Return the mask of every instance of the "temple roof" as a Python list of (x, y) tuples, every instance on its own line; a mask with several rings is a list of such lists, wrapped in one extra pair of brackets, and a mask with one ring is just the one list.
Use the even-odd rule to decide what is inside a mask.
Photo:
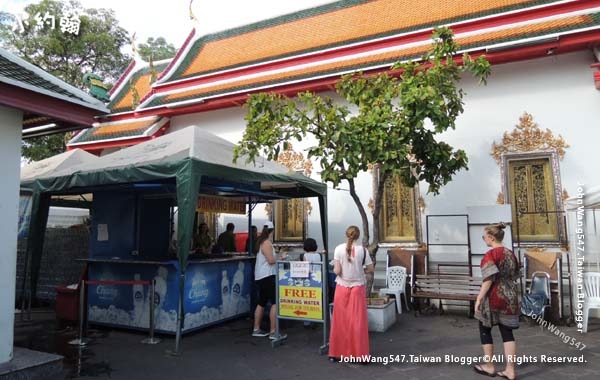
[[(146, 108), (186, 101), (202, 97), (215, 96), (221, 94), (241, 93), (258, 88), (266, 88), (284, 83), (296, 82), (324, 76), (339, 75), (357, 70), (364, 70), (390, 66), (398, 60), (406, 60), (418, 58), (430, 48), (430, 42), (417, 44), (401, 45), (374, 50), (367, 54), (351, 54), (344, 56), (339, 56), (334, 60), (326, 60), (314, 62), (308, 65), (304, 64), (271, 70), (266, 70), (260, 74), (242, 75), (234, 79), (209, 82), (163, 94), (159, 92), (142, 106)], [(581, 15), (552, 20), (545, 20), (477, 34), (463, 35), (457, 35), (455, 40), (462, 50), (470, 50), (488, 46), (492, 43), (499, 44), (535, 37), (553, 35), (586, 28), (600, 26), (600, 12), (589, 15)]]
[(106, 108), (102, 102), (83, 91), (59, 79), (30, 63), (5, 50), (0, 49), (0, 81), (12, 85), (24, 88), (40, 93), (96, 109), (102, 112), (106, 112)]
[(141, 118), (99, 123), (90, 128), (82, 131), (71, 139), (67, 144), (68, 149), (73, 149), (79, 147), (85, 147), (86, 150), (91, 150), (95, 146), (101, 146), (101, 144), (110, 142), (110, 147), (119, 146), (126, 146), (133, 145), (143, 140), (152, 138), (165, 131), (168, 126), (169, 119), (155, 116)]
[(137, 117), (151, 115), (169, 115), (213, 109), (242, 104), (250, 93), (261, 91), (276, 91), (291, 94), (306, 90), (320, 91), (331, 87), (341, 75), (359, 70), (374, 72), (388, 70), (394, 62), (420, 58), (430, 47), (433, 28), (442, 25), (452, 28), (461, 52), (469, 52), (474, 56), (485, 54), (493, 64), (587, 49), (600, 43), (600, 0), (474, 0), (466, 2), (451, 0), (344, 0), (208, 35), (199, 35), (193, 29), (174, 59), (155, 64), (155, 71), (162, 72), (155, 83), (150, 84), (150, 69), (148, 63), (131, 65), (117, 84), (109, 106), (114, 113), (122, 113), (121, 118), (133, 111)]
[(377, 39), (439, 25), (474, 19), (545, 4), (558, 2), (555, 0), (475, 0), (462, 2), (454, 0), (378, 0), (374, 1), (354, 0), (345, 0), (301, 11), (256, 23), (197, 38), (186, 53), (159, 82), (174, 81), (257, 63), (299, 55)]
[(338, 78), (342, 74), (359, 70), (386, 70), (395, 61), (419, 58), (430, 46), (432, 29), (441, 24), (452, 28), (461, 50), (483, 55), (491, 50), (546, 43), (582, 33), (598, 31), (594, 41), (600, 41), (600, 1), (499, 0), (475, 0), (467, 2), (457, 2), (453, 0), (352, 0), (337, 2), (205, 36), (196, 36), (192, 33), (177, 55), (140, 104), (137, 111), (168, 107), (180, 107), (226, 96), (241, 96), (256, 91), (276, 89), (321, 78)]
[(94, 121), (94, 116), (107, 113), (109, 111), (102, 101), (48, 73), (40, 68), (9, 52), (0, 48), (0, 105), (23, 110), (23, 137), (27, 138), (89, 127)]
[(112, 89), (110, 93), (111, 102), (107, 105), (113, 113), (130, 111), (136, 108), (139, 103), (151, 90), (152, 76), (156, 79), (168, 65), (171, 60), (167, 59), (151, 64), (147, 62), (133, 60), (126, 71)]

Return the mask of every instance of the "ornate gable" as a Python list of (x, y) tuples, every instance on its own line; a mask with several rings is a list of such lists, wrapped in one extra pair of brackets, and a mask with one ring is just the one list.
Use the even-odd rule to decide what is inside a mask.
[(130, 111), (136, 108), (144, 97), (150, 93), (152, 83), (156, 78), (169, 64), (170, 60), (165, 60), (155, 63), (134, 63), (132, 68), (127, 70), (116, 85), (116, 92), (111, 94), (111, 99), (108, 108), (114, 113)]

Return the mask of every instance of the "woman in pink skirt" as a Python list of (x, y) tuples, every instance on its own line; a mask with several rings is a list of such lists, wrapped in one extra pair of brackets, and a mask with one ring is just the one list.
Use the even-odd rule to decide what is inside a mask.
[(334, 271), (337, 276), (329, 346), (329, 355), (330, 361), (338, 360), (342, 357), (353, 357), (359, 362), (364, 355), (369, 355), (369, 342), (365, 282), (365, 272), (373, 272), (373, 264), (367, 250), (358, 241), (360, 234), (359, 228), (355, 226), (349, 226), (346, 231), (347, 242), (336, 247), (334, 253)]

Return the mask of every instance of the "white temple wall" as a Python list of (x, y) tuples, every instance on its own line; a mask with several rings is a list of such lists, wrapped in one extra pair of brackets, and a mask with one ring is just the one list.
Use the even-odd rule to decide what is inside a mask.
[[(524, 112), (529, 112), (542, 130), (549, 129), (557, 136), (561, 135), (570, 146), (560, 164), (562, 186), (572, 195), (576, 193), (578, 182), (591, 186), (600, 184), (600, 173), (596, 167), (598, 143), (600, 139), (600, 130), (597, 126), (600, 115), (600, 92), (594, 88), (593, 71), (589, 66), (595, 62), (591, 51), (586, 51), (494, 66), (487, 85), (478, 85), (474, 78), (466, 77), (460, 84), (467, 93), (465, 100), (465, 113), (458, 118), (456, 130), (446, 132), (441, 138), (456, 148), (463, 148), (469, 157), (469, 170), (460, 172), (443, 188), (437, 197), (427, 193), (427, 184), (421, 184), (421, 193), (424, 197), (426, 206), (425, 214), (464, 214), (470, 206), (494, 205), (501, 188), (500, 168), (490, 154), (492, 143), (501, 141), (503, 133), (512, 131)], [(241, 139), (245, 123), (243, 106), (226, 109), (172, 117), (170, 132), (192, 125), (203, 126), (208, 131), (235, 143)], [(329, 189), (328, 197), (329, 225), (329, 243), (331, 248), (344, 241), (344, 229), (350, 224), (361, 225), (359, 214), (347, 190), (349, 185), (342, 183), (339, 190)], [(357, 187), (365, 208), (371, 196), (371, 175), (365, 172), (357, 181)], [(318, 203), (315, 198), (312, 202), (313, 212), (309, 219), (309, 236), (315, 237), (321, 246)], [(262, 206), (258, 206), (253, 217), (259, 223), (267, 219)], [(313, 162), (312, 178), (320, 180), (318, 163)], [(445, 233), (456, 239), (457, 230), (448, 225)], [(301, 150), (309, 141), (293, 145), (296, 151)], [(230, 221), (226, 216), (222, 223)]]

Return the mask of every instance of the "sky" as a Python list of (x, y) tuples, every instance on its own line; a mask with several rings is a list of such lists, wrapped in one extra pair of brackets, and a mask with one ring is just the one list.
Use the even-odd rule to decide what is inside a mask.
[[(150, 37), (163, 37), (177, 48), (181, 46), (194, 26), (201, 35), (223, 30), (277, 16), (295, 11), (333, 2), (333, 0), (192, 0), (192, 10), (198, 20), (197, 24), (193, 24), (189, 17), (189, 0), (78, 0), (86, 8), (109, 8), (114, 10), (121, 26), (131, 33), (136, 33), (136, 43), (143, 43)], [(39, 2), (30, 0), (0, 0), (0, 10), (14, 14), (20, 14), (27, 4)]]

